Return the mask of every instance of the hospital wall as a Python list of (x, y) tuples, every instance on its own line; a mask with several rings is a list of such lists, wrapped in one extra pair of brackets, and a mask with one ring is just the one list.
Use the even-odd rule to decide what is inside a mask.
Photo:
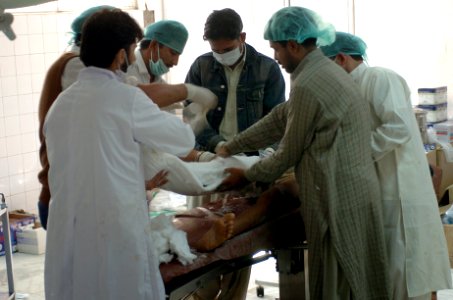
[[(40, 145), (38, 133), (38, 104), (41, 90), (46, 71), (61, 53), (68, 49), (68, 43), (72, 36), (69, 34), (71, 22), (81, 11), (73, 12), (62, 12), (14, 13), (14, 21), (12, 26), (17, 38), (13, 41), (8, 40), (4, 34), (0, 31), (0, 190), (5, 196), (9, 209), (23, 209), (37, 214), (37, 203), (40, 187), (37, 177), (40, 167), (38, 150)], [(137, 10), (128, 11), (139, 23), (143, 23), (142, 12)]]
[[(447, 85), (449, 89), (449, 108), (453, 111), (453, 29), (453, 20), (447, 16), (453, 15), (453, 1), (447, 0), (418, 1), (408, 0), (299, 0), (284, 1), (240, 0), (199, 0), (185, 1), (175, 0), (138, 1), (139, 9), (130, 11), (139, 23), (143, 23), (141, 11), (146, 1), (149, 9), (155, 10), (156, 19), (177, 19), (189, 28), (189, 40), (177, 66), (171, 69), (167, 77), (168, 82), (177, 83), (183, 81), (192, 62), (199, 55), (209, 50), (209, 44), (202, 39), (204, 23), (208, 14), (213, 10), (228, 7), (235, 9), (243, 18), (246, 40), (259, 51), (272, 57), (273, 51), (262, 37), (265, 23), (275, 11), (287, 4), (304, 6), (320, 13), (326, 21), (332, 22), (338, 30), (354, 32), (363, 38), (369, 46), (368, 55), (370, 65), (378, 65), (392, 68), (406, 78), (412, 90), (413, 103), (417, 104), (416, 92), (418, 87), (431, 87)], [(68, 47), (70, 22), (80, 11), (45, 12), (29, 13), (25, 12), (15, 13), (13, 27), (18, 39), (10, 41), (0, 32), (0, 192), (5, 194), (9, 207), (13, 209), (23, 209), (37, 213), (36, 204), (40, 188), (37, 176), (40, 166), (38, 158), (39, 145), (37, 108), (42, 84), (46, 71), (52, 62)], [(282, 69), (288, 84), (287, 95), (289, 88), (289, 75)], [(112, 6), (116, 1), (109, 1)]]

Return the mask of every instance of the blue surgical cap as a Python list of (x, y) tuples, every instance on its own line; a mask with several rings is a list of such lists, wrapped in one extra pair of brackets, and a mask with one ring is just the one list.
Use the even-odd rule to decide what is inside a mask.
[(161, 20), (146, 27), (144, 33), (144, 40), (155, 40), (181, 54), (182, 53), (188, 38), (188, 32), (184, 25), (179, 22), (171, 20)]
[(97, 12), (105, 9), (110, 10), (116, 9), (114, 8), (116, 7), (106, 5), (103, 5), (94, 7), (88, 9), (83, 12), (75, 19), (74, 20), (71, 25), (71, 28), (74, 34), (79, 34), (82, 32), (82, 28), (85, 21), (92, 15)]
[(336, 32), (336, 37), (335, 42), (330, 45), (321, 47), (321, 49), (326, 57), (333, 57), (340, 53), (348, 55), (358, 55), (364, 57), (366, 56), (366, 49), (367, 47), (364, 41), (360, 38), (356, 36), (349, 33), (341, 32)]
[(308, 9), (302, 7), (293, 6), (283, 8), (278, 11), (271, 17), (266, 26), (264, 34), (264, 39), (271, 41), (283, 41), (294, 40), (300, 44), (309, 38), (316, 38), (318, 46), (328, 45), (334, 41), (335, 31), (333, 25), (323, 22), (320, 16)]

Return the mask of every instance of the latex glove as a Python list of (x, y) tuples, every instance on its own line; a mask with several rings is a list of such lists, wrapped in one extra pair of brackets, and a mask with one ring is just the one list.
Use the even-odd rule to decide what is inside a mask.
[(273, 148), (269, 147), (265, 149), (260, 149), (259, 151), (259, 155), (261, 158), (265, 158), (270, 156), (276, 151)]
[(199, 103), (203, 109), (203, 111), (207, 112), (209, 110), (213, 109), (217, 106), (218, 100), (217, 96), (207, 88), (201, 87), (191, 84), (185, 84), (187, 91), (187, 98), (191, 100), (192, 102)]
[(216, 154), (213, 153), (208, 151), (202, 151), (197, 154), (197, 161), (200, 162), (208, 162), (212, 160), (216, 157)]
[(196, 135), (200, 134), (203, 130), (209, 126), (206, 117), (205, 113), (203, 111), (203, 107), (198, 103), (193, 102), (188, 105), (188, 106), (184, 108), (182, 113), (184, 122), (190, 125), (195, 135)]
[(128, 84), (134, 86), (138, 86), (140, 83), (136, 76), (127, 75), (125, 79), (126, 84)]

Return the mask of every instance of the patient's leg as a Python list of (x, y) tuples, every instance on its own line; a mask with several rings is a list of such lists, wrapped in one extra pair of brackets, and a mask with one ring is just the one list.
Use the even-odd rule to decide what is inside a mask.
[(290, 177), (277, 183), (269, 189), (264, 192), (257, 198), (249, 198), (241, 197), (231, 198), (224, 201), (220, 200), (216, 202), (210, 203), (204, 207), (198, 207), (181, 214), (176, 215), (173, 222), (177, 228), (186, 231), (190, 247), (200, 251), (206, 251), (214, 249), (219, 246), (228, 239), (249, 229), (264, 221), (267, 218), (272, 218), (299, 206), (299, 201), (297, 197), (298, 187), (293, 177)]
[(184, 214), (178, 214), (173, 221), (175, 227), (186, 232), (187, 234), (189, 246), (199, 251), (208, 251), (216, 248), (231, 237), (233, 233), (233, 230), (235, 217), (234, 213), (227, 213), (223, 215), (218, 215), (208, 210), (201, 208), (196, 208)]

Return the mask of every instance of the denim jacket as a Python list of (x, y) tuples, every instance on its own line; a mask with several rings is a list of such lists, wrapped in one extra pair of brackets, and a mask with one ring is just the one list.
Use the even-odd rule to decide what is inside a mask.
[[(236, 91), (237, 95), (237, 110), (238, 130), (240, 133), (255, 123), (272, 110), (273, 107), (285, 101), (285, 82), (278, 64), (272, 59), (258, 52), (251, 46), (246, 43), (246, 58)], [(196, 149), (213, 152), (218, 142), (226, 140), (219, 133), (219, 127), (224, 116), (228, 90), (228, 86), (223, 66), (215, 60), (211, 51), (198, 57), (192, 65), (186, 77), (185, 82), (208, 88), (218, 96), (218, 104), (216, 108), (208, 112), (207, 116), (207, 120), (210, 126), (196, 137)]]

